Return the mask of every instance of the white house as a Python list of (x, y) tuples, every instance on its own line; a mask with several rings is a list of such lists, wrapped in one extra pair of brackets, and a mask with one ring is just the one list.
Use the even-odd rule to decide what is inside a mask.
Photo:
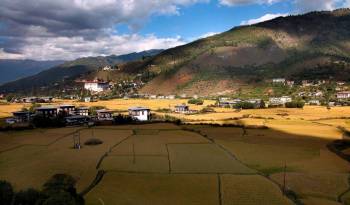
[(105, 91), (109, 89), (109, 83), (107, 82), (96, 80), (92, 81), (85, 81), (84, 84), (84, 89), (94, 92), (101, 92)]
[(104, 71), (108, 71), (112, 70), (112, 67), (108, 65), (109, 66), (105, 66), (101, 69)]
[(129, 114), (132, 118), (137, 120), (140, 121), (146, 121), (150, 120), (151, 113), (149, 108), (141, 107), (132, 107), (128, 109), (129, 113)]
[(288, 96), (284, 96), (280, 97), (273, 97), (269, 98), (269, 103), (272, 105), (283, 105), (288, 102), (292, 102), (292, 98)]
[(175, 108), (175, 112), (178, 113), (189, 113), (190, 112), (189, 107), (188, 105), (183, 104), (181, 105), (176, 105)]
[(284, 78), (276, 78), (272, 80), (274, 84), (275, 83), (283, 83), (283, 85), (286, 81), (286, 79)]
[(350, 91), (345, 91), (343, 92), (338, 92), (336, 95), (338, 99), (349, 99), (350, 97)]

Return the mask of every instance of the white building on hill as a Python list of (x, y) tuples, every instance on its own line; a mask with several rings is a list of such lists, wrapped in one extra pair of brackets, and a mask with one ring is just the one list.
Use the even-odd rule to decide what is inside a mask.
[(84, 89), (94, 92), (101, 92), (105, 91), (109, 89), (109, 83), (104, 81), (95, 80), (93, 81), (84, 81)]

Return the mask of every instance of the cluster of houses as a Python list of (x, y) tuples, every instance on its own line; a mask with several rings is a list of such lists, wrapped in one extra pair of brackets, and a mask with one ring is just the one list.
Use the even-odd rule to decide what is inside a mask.
[(292, 102), (292, 97), (288, 96), (284, 96), (280, 97), (270, 97), (268, 102), (261, 103), (264, 101), (261, 99), (251, 99), (243, 100), (239, 99), (221, 98), (219, 99), (218, 104), (219, 107), (232, 108), (236, 108), (237, 106), (238, 105), (242, 103), (249, 103), (253, 105), (253, 108), (261, 108), (262, 105), (267, 106), (284, 106), (286, 103), (291, 102)]
[(51, 103), (53, 101), (53, 97), (26, 97), (22, 98), (17, 98), (13, 99), (13, 102), (18, 103)]
[[(98, 121), (114, 121), (114, 111), (105, 109), (96, 110), (96, 113), (93, 117), (89, 107), (77, 107), (73, 105), (60, 105), (58, 106), (47, 106), (39, 107), (35, 108), (34, 114), (28, 111), (23, 111), (13, 112), (13, 117), (6, 120), (7, 124), (22, 123), (29, 122), (32, 118), (36, 116), (40, 116), (44, 118), (54, 118), (59, 116), (63, 116), (67, 125), (75, 125)], [(149, 121), (151, 118), (151, 113), (149, 108), (143, 107), (132, 107), (128, 109), (129, 115), (131, 118), (137, 121)]]

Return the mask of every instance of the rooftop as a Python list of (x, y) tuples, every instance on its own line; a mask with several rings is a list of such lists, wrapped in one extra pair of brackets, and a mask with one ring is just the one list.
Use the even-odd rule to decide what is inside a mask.
[(149, 108), (143, 107), (131, 107), (127, 110), (133, 111), (146, 110), (151, 110)]

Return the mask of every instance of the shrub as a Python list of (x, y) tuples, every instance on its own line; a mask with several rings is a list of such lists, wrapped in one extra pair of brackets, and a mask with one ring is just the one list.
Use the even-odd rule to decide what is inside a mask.
[(92, 139), (88, 139), (84, 144), (89, 146), (94, 145), (98, 145), (103, 143), (103, 141), (99, 139), (95, 138), (90, 138)]
[(14, 193), (12, 185), (8, 182), (6, 181), (2, 181), (1, 179), (0, 184), (0, 200), (1, 204), (11, 204), (13, 197)]
[(202, 109), (198, 112), (203, 113), (211, 113), (216, 111), (211, 107), (206, 107)]
[(195, 98), (188, 100), (188, 104), (203, 105), (204, 101), (201, 99), (193, 99)]
[(254, 109), (255, 107), (256, 106), (252, 103), (248, 102), (239, 102), (241, 103), (237, 103), (235, 106), (235, 108), (248, 109)]
[(30, 188), (24, 191), (22, 190), (17, 193), (16, 193), (13, 205), (36, 205), (36, 202), (40, 199), (41, 195), (39, 191), (38, 191), (34, 189)]
[(118, 116), (114, 117), (114, 123), (117, 124), (129, 124), (134, 122), (137, 121), (130, 116), (127, 116), (119, 114)]
[(287, 102), (285, 105), (286, 108), (303, 108), (305, 104), (303, 101), (293, 101), (291, 102)]

